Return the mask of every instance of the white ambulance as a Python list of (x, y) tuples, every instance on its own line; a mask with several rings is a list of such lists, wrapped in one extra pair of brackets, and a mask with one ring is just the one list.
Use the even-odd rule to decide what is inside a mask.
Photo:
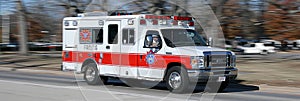
[(84, 73), (84, 78), (88, 84), (93, 85), (98, 84), (101, 82), (106, 83), (109, 77), (124, 78), (140, 80), (160, 81), (164, 81), (168, 89), (172, 92), (178, 93), (186, 91), (191, 83), (212, 81), (221, 83), (220, 91), (226, 87), (229, 81), (235, 79), (237, 76), (237, 69), (235, 63), (236, 58), (234, 53), (223, 49), (208, 46), (206, 41), (194, 29), (194, 23), (193, 18), (189, 17), (171, 16), (141, 15), (122, 15), (118, 16), (95, 16), (73, 17), (66, 17), (63, 21), (63, 35), (62, 70), (74, 70), (80, 73)]

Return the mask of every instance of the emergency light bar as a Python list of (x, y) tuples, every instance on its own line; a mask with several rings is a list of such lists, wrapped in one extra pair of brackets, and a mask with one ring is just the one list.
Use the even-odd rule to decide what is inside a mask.
[(173, 20), (184, 20), (188, 21), (192, 20), (192, 17), (183, 17), (177, 16), (173, 16)]
[(166, 23), (167, 21), (165, 20), (173, 20), (168, 24), (175, 25), (179, 25), (188, 26), (186, 25), (190, 26), (194, 26), (194, 22), (192, 17), (188, 17), (174, 16), (163, 16), (149, 15), (145, 15), (145, 19), (141, 19), (140, 21), (140, 25), (146, 25), (147, 23), (146, 19), (147, 20), (150, 20), (150, 24), (154, 25), (158, 25), (158, 24), (162, 25), (166, 25), (168, 23)]
[(146, 14), (145, 19), (159, 19), (170, 20), (172, 18), (169, 16), (159, 16), (151, 15), (147, 15)]

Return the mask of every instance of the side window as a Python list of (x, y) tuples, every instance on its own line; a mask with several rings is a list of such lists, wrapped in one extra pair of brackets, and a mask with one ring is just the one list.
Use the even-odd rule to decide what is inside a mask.
[(93, 37), (92, 32), (90, 28), (80, 28), (79, 39), (80, 37), (79, 41), (80, 39), (80, 43), (87, 44), (92, 43), (92, 35)]
[(93, 41), (94, 39), (93, 43), (103, 43), (103, 29), (102, 28), (100, 29), (93, 29)]
[(108, 43), (111, 44), (117, 44), (118, 42), (118, 25), (116, 24), (111, 24), (113, 25), (108, 25)]
[(161, 48), (162, 44), (161, 37), (160, 37), (158, 32), (156, 31), (147, 31), (144, 43), (144, 48)]
[(135, 32), (134, 34), (134, 29), (123, 29), (122, 32), (122, 43), (125, 44), (134, 44), (134, 36)]

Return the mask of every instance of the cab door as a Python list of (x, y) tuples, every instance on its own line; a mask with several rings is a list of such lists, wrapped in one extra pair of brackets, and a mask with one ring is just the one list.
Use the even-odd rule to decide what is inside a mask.
[(101, 63), (100, 74), (108, 75), (113, 76), (119, 76), (119, 71), (121, 59), (120, 56), (120, 42), (120, 27), (121, 25), (120, 21), (106, 21), (104, 26), (104, 36), (105, 40), (103, 40), (108, 42), (104, 42), (103, 46), (104, 44), (105, 49), (103, 49), (103, 58)]
[(143, 38), (143, 42), (141, 42), (139, 46), (139, 50), (138, 50), (140, 54), (138, 62), (139, 63), (138, 72), (140, 77), (147, 78), (156, 79), (160, 79), (163, 77), (163, 73), (166, 66), (166, 65), (165, 61), (163, 57), (165, 54), (164, 45), (162, 39), (162, 37), (158, 30), (148, 30), (144, 33), (146, 33), (144, 37), (141, 38)]

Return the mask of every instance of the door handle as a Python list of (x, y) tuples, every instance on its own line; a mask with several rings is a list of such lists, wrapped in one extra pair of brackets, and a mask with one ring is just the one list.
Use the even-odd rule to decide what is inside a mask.
[(170, 54), (171, 56), (172, 52), (166, 52), (166, 54)]
[(110, 46), (106, 46), (106, 49), (110, 49)]
[(143, 59), (143, 55), (141, 53), (140, 58), (141, 61)]

